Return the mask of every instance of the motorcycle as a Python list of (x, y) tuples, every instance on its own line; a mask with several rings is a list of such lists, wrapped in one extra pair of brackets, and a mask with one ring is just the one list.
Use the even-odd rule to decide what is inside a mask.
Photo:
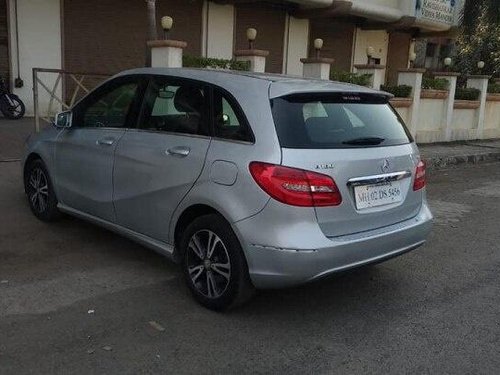
[(0, 76), (0, 111), (4, 116), (6, 118), (15, 120), (23, 117), (25, 113), (25, 106), (21, 99), (16, 95), (10, 93), (8, 89), (4, 79)]

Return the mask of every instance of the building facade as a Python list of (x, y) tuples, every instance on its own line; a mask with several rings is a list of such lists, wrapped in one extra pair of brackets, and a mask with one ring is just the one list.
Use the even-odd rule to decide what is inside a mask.
[[(321, 37), (324, 41), (322, 56), (335, 58), (333, 69), (354, 72), (356, 64), (365, 64), (367, 60), (366, 51), (369, 46), (373, 49), (372, 61), (385, 66), (385, 80), (395, 84), (397, 70), (408, 67), (412, 42), (415, 38), (444, 36), (456, 26), (461, 0), (303, 0), (281, 1), (222, 0), (218, 1), (198, 0), (156, 0), (157, 16), (169, 15), (175, 20), (169, 38), (188, 42), (185, 54), (232, 59), (234, 50), (247, 48), (246, 29), (253, 26), (258, 32), (254, 47), (270, 51), (265, 67), (268, 72), (302, 75), (301, 58), (313, 55), (313, 40)], [(8, 77), (12, 90), (27, 103), (28, 113), (32, 113), (32, 67), (63, 69), (72, 72), (113, 74), (126, 69), (145, 65), (147, 25), (145, 0), (0, 0), (0, 74)], [(22, 87), (15, 87), (13, 80), (19, 76), (23, 82)]]

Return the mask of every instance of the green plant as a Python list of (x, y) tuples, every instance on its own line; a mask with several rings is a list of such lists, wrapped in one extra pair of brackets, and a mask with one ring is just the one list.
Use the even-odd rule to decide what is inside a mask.
[(481, 91), (475, 88), (463, 88), (457, 87), (455, 93), (455, 99), (458, 100), (478, 100), (478, 99), (480, 95)]
[(422, 86), (421, 84), (422, 89), (447, 90), (449, 85), (448, 81), (446, 79), (442, 78), (438, 78), (426, 77), (424, 76), (422, 80)]
[(371, 79), (372, 74), (362, 74), (352, 73), (344, 71), (338, 71), (332, 70), (330, 74), (330, 80), (342, 82), (350, 83), (363, 86), (369, 86)]
[(498, 83), (491, 83), (493, 84), (489, 84), (487, 90), (488, 93), (500, 93), (500, 84)]
[(233, 59), (225, 59), (213, 58), (199, 57), (184, 55), (183, 58), (183, 67), (199, 68), (203, 68), (226, 69), (244, 71), (250, 71), (250, 61), (237, 61)]
[(412, 86), (406, 85), (399, 85), (395, 86), (385, 85), (381, 85), (381, 90), (384, 91), (388, 92), (392, 94), (396, 97), (403, 98), (409, 98), (412, 90)]

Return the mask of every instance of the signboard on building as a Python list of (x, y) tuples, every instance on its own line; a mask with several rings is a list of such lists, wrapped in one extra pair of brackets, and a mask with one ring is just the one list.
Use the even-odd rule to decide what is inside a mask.
[(433, 22), (454, 25), (458, 24), (459, 14), (462, 0), (416, 0), (415, 5), (415, 17)]

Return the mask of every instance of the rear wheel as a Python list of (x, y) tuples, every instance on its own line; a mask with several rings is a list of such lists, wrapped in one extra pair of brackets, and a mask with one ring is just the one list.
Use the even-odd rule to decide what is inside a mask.
[(182, 264), (186, 282), (196, 300), (204, 306), (213, 310), (224, 310), (244, 303), (253, 295), (254, 289), (250, 281), (248, 273), (248, 267), (238, 239), (227, 222), (220, 216), (216, 214), (209, 214), (196, 219), (185, 229), (180, 242), (180, 248), (183, 253), (183, 260)]
[(50, 178), (49, 174), (44, 164), (40, 159), (37, 159), (32, 161), (26, 166), (24, 178), (24, 184), (25, 190), (31, 210), (36, 217), (44, 221), (52, 221), (60, 217), (61, 214), (57, 208), (57, 201)]

